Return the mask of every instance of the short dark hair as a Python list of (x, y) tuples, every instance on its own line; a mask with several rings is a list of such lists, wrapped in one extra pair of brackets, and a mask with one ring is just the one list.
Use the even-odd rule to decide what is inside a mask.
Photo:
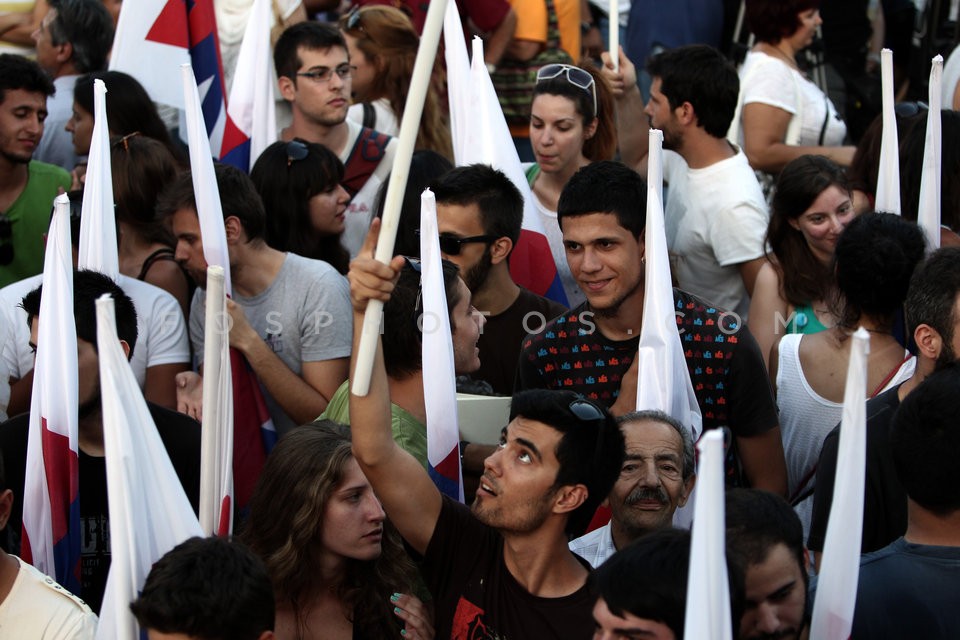
[(694, 442), (690, 430), (683, 425), (676, 419), (665, 412), (660, 410), (640, 410), (621, 415), (616, 418), (618, 425), (643, 421), (651, 421), (665, 424), (677, 431), (680, 436), (682, 445), (682, 479), (686, 481), (695, 474), (695, 451)]
[(476, 204), (480, 212), (481, 223), (485, 234), (497, 237), (508, 237), (516, 245), (519, 240), (522, 224), (524, 201), (520, 191), (504, 173), (488, 165), (479, 163), (454, 168), (436, 180), (431, 186), (438, 204), (465, 206)]
[(780, 496), (764, 490), (738, 488), (728, 490), (725, 495), (726, 540), (728, 552), (745, 572), (747, 567), (765, 562), (771, 549), (778, 544), (784, 544), (798, 564), (806, 587), (808, 576), (805, 565), (803, 534), (801, 521), (789, 503)]
[(857, 217), (842, 232), (837, 242), (833, 260), (838, 290), (842, 296), (839, 325), (852, 329), (864, 314), (872, 315), (891, 326), (895, 315), (902, 307), (914, 268), (924, 258), (925, 244), (924, 234), (916, 224), (904, 220), (898, 215), (886, 213), (867, 213)]
[[(679, 638), (684, 638), (684, 629), (691, 540), (691, 532), (675, 529), (663, 529), (645, 535), (614, 554), (592, 573), (589, 579), (590, 588), (597, 597), (603, 599), (610, 612), (620, 617), (627, 613), (644, 619), (662, 622)], [(733, 636), (737, 637), (743, 605), (743, 575), (739, 567), (727, 561)]]
[(760, 42), (775, 44), (781, 40), (794, 34), (800, 26), (799, 14), (810, 9), (819, 8), (821, 0), (746, 0), (745, 7), (745, 19), (750, 30)]
[(930, 375), (903, 400), (893, 418), (890, 445), (897, 474), (909, 498), (919, 506), (940, 516), (945, 516), (960, 510), (960, 494), (956, 491), (960, 483), (960, 467), (956, 463), (960, 450), (960, 430), (957, 423), (957, 416), (960, 412), (960, 365), (952, 364)]
[[(423, 313), (421, 290), (421, 273), (406, 263), (401, 271), (390, 298), (383, 306), (383, 332), (382, 339), (385, 367), (388, 376), (399, 380), (422, 370), (422, 342), (420, 329), (418, 325), (418, 316)], [(460, 301), (459, 279), (459, 268), (453, 263), (443, 259), (442, 267), (448, 314), (451, 318), (451, 330), (453, 330), (452, 311)], [(420, 297), (420, 304), (418, 309), (417, 302)]]
[(599, 161), (587, 165), (578, 170), (566, 184), (559, 199), (557, 213), (559, 225), (562, 229), (564, 218), (597, 213), (610, 213), (616, 215), (619, 225), (628, 230), (638, 239), (644, 231), (646, 220), (647, 186), (645, 180), (634, 170), (619, 162), (613, 161)]
[(688, 101), (695, 111), (698, 124), (710, 135), (716, 138), (725, 138), (736, 109), (739, 93), (739, 77), (736, 70), (723, 54), (711, 46), (700, 44), (696, 44), (670, 49), (650, 58), (645, 65), (650, 76), (661, 79), (660, 90), (667, 99), (671, 109), (675, 109)]
[(214, 536), (207, 538), (193, 537), (173, 548), (154, 564), (137, 599), (129, 605), (141, 627), (165, 633), (179, 633), (206, 640), (256, 640), (266, 631), (273, 631), (275, 623), (275, 606), (273, 588), (264, 565), (258, 557), (239, 541)]
[(945, 247), (938, 250), (917, 266), (912, 276), (904, 305), (907, 324), (911, 332), (920, 324), (927, 324), (939, 333), (945, 344), (950, 344), (954, 337), (955, 310), (957, 297), (960, 293), (960, 247)]
[(22, 90), (34, 93), (40, 93), (48, 97), (54, 95), (55, 87), (51, 79), (36, 62), (15, 54), (0, 54), (0, 105), (5, 99), (6, 90)]
[[(546, 424), (560, 432), (562, 436), (555, 453), (560, 465), (553, 488), (583, 483), (589, 492), (584, 503), (570, 515), (565, 529), (569, 536), (582, 535), (597, 508), (608, 495), (620, 473), (625, 454), (624, 438), (615, 420), (608, 410), (571, 391), (536, 389), (516, 393), (511, 400), (510, 421), (519, 416)], [(597, 409), (602, 418), (594, 420), (578, 417), (570, 407), (575, 402), (587, 403)]]
[(298, 48), (302, 47), (309, 50), (323, 50), (338, 46), (348, 52), (345, 40), (337, 27), (332, 24), (315, 21), (306, 21), (292, 25), (284, 30), (274, 47), (274, 63), (277, 76), (290, 78), (296, 84), (297, 78), (296, 73), (302, 63), (298, 54)]
[[(130, 350), (129, 357), (132, 357), (137, 339), (137, 316), (134, 304), (127, 294), (109, 277), (99, 272), (90, 270), (79, 270), (74, 272), (73, 284), (74, 310), (77, 338), (90, 342), (98, 351), (96, 313), (96, 300), (105, 293), (113, 297), (118, 337), (129, 345)], [(23, 298), (21, 306), (26, 312), (28, 325), (39, 315), (43, 284), (29, 293)]]
[[(248, 241), (263, 240), (266, 226), (266, 215), (262, 201), (250, 177), (238, 168), (220, 163), (215, 163), (214, 167), (224, 220), (232, 216), (239, 219), (246, 234)], [(161, 194), (157, 203), (157, 211), (160, 217), (167, 217), (182, 209), (192, 209), (197, 212), (197, 206), (191, 171), (185, 169)]]
[(113, 43), (114, 27), (112, 18), (101, 0), (49, 0), (49, 9), (57, 11), (57, 15), (49, 24), (49, 32), (52, 43), (58, 45), (69, 43), (72, 48), (72, 62), (78, 73), (85, 73), (102, 69), (106, 66), (107, 56)]

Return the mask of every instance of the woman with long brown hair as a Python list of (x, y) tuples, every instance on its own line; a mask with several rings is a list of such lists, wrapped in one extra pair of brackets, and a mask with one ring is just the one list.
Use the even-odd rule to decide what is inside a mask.
[[(394, 136), (398, 135), (420, 39), (409, 17), (399, 9), (387, 6), (374, 5), (355, 9), (340, 20), (340, 27), (348, 46), (353, 73), (352, 87), (355, 103), (348, 112), (349, 118), (379, 132)], [(415, 148), (433, 150), (448, 158), (452, 158), (452, 147), (448, 122), (440, 104), (440, 68), (436, 64), (431, 89), (427, 92)]]

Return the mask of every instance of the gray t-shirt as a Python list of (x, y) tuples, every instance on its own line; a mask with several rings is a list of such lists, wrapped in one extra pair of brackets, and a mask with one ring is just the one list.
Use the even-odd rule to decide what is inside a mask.
[[(349, 297), (349, 287), (345, 278), (326, 262), (304, 258), (289, 252), (276, 278), (264, 291), (253, 297), (234, 296), (234, 300), (243, 308), (248, 321), (254, 329), (293, 372), (301, 375), (302, 363), (349, 357), (351, 352), (352, 328), (352, 309)], [(203, 359), (204, 327), (205, 290), (197, 288), (191, 307), (190, 320), (190, 336), (197, 359)], [(295, 425), (264, 388), (264, 397), (275, 427), (281, 435)]]

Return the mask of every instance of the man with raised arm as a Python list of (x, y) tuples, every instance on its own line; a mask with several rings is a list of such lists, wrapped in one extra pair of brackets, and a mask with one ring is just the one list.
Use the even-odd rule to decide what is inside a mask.
[[(436, 637), (590, 638), (595, 628), (590, 614), (594, 603), (586, 584), (589, 565), (567, 549), (567, 535), (581, 533), (597, 506), (609, 492), (620, 470), (624, 452), (624, 441), (610, 413), (573, 392), (540, 390), (514, 396), (510, 423), (503, 429), (499, 448), (487, 459), (472, 511), (440, 494), (419, 462), (395, 444), (390, 431), (390, 401), (381, 350), (378, 346), (368, 395), (350, 397), (354, 455), (382, 502), (385, 511), (410, 547), (424, 558), (420, 569), (436, 601)], [(354, 311), (354, 353), (357, 349), (368, 300), (388, 300), (404, 259), (398, 256), (387, 266), (372, 259), (380, 224), (376, 220), (348, 274)]]

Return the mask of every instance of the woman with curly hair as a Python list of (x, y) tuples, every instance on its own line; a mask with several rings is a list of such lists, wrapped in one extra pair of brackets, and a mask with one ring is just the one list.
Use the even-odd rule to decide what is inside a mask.
[(404, 551), (398, 534), (385, 519), (383, 509), (352, 454), (348, 428), (326, 420), (293, 429), (282, 438), (268, 458), (250, 501), (250, 514), (240, 538), (264, 561), (273, 584), (277, 603), (276, 630), (277, 640), (356, 639), (407, 638), (433, 638), (432, 619), (423, 604), (411, 594), (417, 570)]
[[(340, 19), (340, 27), (347, 44), (353, 70), (352, 89), (355, 104), (348, 111), (348, 118), (380, 132), (393, 136), (398, 135), (420, 39), (409, 17), (401, 10), (388, 6), (373, 5), (355, 9)], [(432, 150), (452, 160), (452, 147), (448, 122), (440, 105), (440, 68), (436, 65), (431, 90), (427, 92), (415, 148)]]
[(767, 259), (758, 273), (749, 311), (749, 326), (766, 360), (773, 346), (782, 335), (794, 333), (812, 334), (833, 326), (837, 321), (829, 303), (836, 295), (835, 275), (831, 267), (835, 247), (840, 234), (855, 216), (850, 187), (841, 168), (823, 156), (804, 155), (789, 163), (780, 174), (774, 193), (766, 239)]
[(253, 166), (250, 176), (263, 201), (267, 216), (265, 238), (269, 246), (280, 251), (288, 251), (307, 258), (322, 260), (330, 264), (342, 274), (346, 274), (350, 255), (339, 241), (345, 227), (345, 212), (350, 196), (341, 185), (344, 174), (344, 166), (335, 154), (323, 145), (297, 138), (289, 142), (276, 142), (265, 149)]

